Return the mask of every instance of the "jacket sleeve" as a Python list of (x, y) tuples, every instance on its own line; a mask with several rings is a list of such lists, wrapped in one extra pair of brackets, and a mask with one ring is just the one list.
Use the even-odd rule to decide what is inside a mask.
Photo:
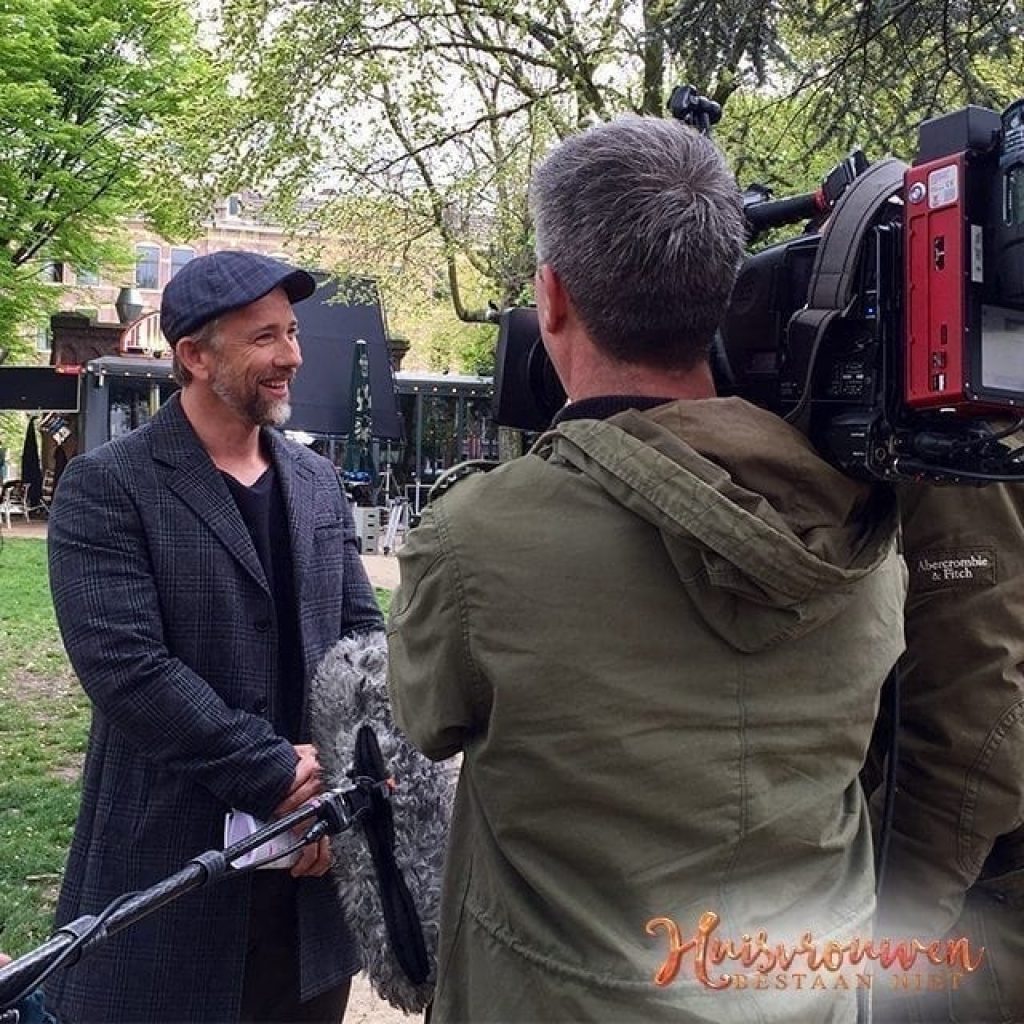
[[(897, 783), (892, 832), (878, 912), (883, 925), (917, 935), (941, 935), (957, 921), (967, 892), (978, 878), (994, 849), (1024, 822), (1024, 495), (1004, 485), (981, 488), (933, 487), (917, 484), (901, 494), (901, 513), (910, 584), (906, 609), (907, 651), (901, 663), (902, 674)], [(883, 794), (879, 788), (872, 799), (873, 812), (879, 813)]]
[(59, 484), (48, 529), (50, 582), (57, 619), (70, 661), (93, 704), (141, 756), (171, 771), (188, 775), (226, 804), (266, 819), (291, 787), (297, 761), (294, 749), (261, 717), (227, 705), (212, 687), (167, 649), (156, 585), (144, 527), (134, 500), (107, 465), (85, 456), (70, 460)]
[(443, 498), (426, 509), (421, 520), (399, 552), (400, 585), (393, 594), (387, 631), (389, 655), (389, 688), (396, 722), (425, 755), (437, 761), (460, 752), (484, 720), (483, 682), (470, 650), (469, 613), (462, 601), (462, 577), (451, 545)]

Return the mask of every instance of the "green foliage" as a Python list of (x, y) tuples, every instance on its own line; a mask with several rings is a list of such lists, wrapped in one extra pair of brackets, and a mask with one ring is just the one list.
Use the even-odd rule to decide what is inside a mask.
[(725, 111), (721, 123), (715, 128), (715, 139), (725, 152), (737, 179), (744, 185), (755, 182), (769, 186), (777, 197), (811, 191), (819, 185), (823, 177), (847, 152), (838, 142), (827, 142), (809, 152), (801, 139), (802, 113), (798, 100), (788, 96), (772, 97), (757, 93), (742, 92), (734, 96)]
[(88, 726), (87, 701), (77, 686), (67, 664), (55, 622), (47, 582), (45, 542), (38, 540), (11, 540), (7, 534), (0, 549), (0, 757), (4, 769), (0, 784), (0, 916), (5, 928), (0, 944), (8, 953), (20, 954), (43, 940), (50, 931), (50, 917), (73, 828), (79, 796), (78, 769), (84, 751)]
[(1019, 3), (1002, 0), (927, 0), (923, 2), (888, 2), (851, 5), (834, 0), (820, 0), (806, 5), (788, 5), (782, 25), (788, 58), (782, 75), (788, 91), (797, 101), (794, 111), (799, 143), (807, 154), (823, 146), (845, 150), (857, 144), (874, 156), (889, 152), (911, 154), (919, 121), (970, 103), (999, 108), (1018, 95), (1024, 63), (1024, 11)]
[(151, 216), (157, 229), (171, 236), (190, 219), (189, 195), (198, 209), (198, 184), (171, 166), (202, 154), (188, 146), (196, 131), (182, 141), (170, 135), (197, 106), (203, 114), (224, 76), (195, 44), (195, 31), (185, 0), (6, 0), (0, 7), (0, 342), (8, 343), (17, 324), (45, 316), (53, 294), (39, 283), (38, 272), (45, 261), (60, 261), (91, 269), (121, 255), (115, 226), (119, 217), (142, 209)]
[[(823, 0), (801, 5), (765, 0), (666, 1), (662, 0), (596, 0), (583, 10), (569, 0), (418, 0), (340, 0), (315, 14), (305, 0), (224, 0), (223, 55), (243, 68), (230, 137), (236, 178), (270, 184), (296, 228), (309, 225), (309, 196), (316, 183), (331, 181), (335, 195), (316, 206), (316, 223), (348, 238), (343, 263), (362, 256), (372, 265), (404, 334), (425, 325), (430, 341), (418, 351), (433, 367), (486, 365), (495, 334), (438, 329), (428, 297), (444, 293), (459, 321), (486, 322), (489, 301), (501, 307), (527, 298), (534, 264), (526, 192), (530, 173), (553, 142), (591, 122), (625, 111), (660, 114), (673, 84), (687, 82), (728, 107), (718, 134), (743, 183), (760, 179), (781, 195), (808, 190), (856, 144), (874, 158), (890, 150), (910, 156), (917, 121), (965, 102), (1004, 104), (1021, 80), (1021, 8), (1003, 0), (934, 0), (855, 4)], [(394, 288), (380, 268), (393, 268)]]
[[(230, 0), (225, 5), (225, 47), (247, 70), (239, 98), (239, 123), (233, 146), (244, 169), (276, 183), (285, 206), (324, 178), (337, 184), (338, 200), (317, 208), (318, 222), (378, 254), (377, 265), (411, 267), (423, 253), (446, 270), (448, 297), (460, 320), (486, 321), (489, 311), (463, 291), (467, 269), (487, 281), (487, 297), (501, 306), (521, 299), (533, 273), (533, 256), (525, 187), (534, 164), (552, 141), (575, 130), (584, 119), (641, 103), (620, 68), (624, 62), (638, 66), (643, 48), (634, 29), (623, 29), (621, 2), (605, 0), (589, 5), (585, 19), (576, 17), (570, 4), (557, 0), (530, 5), (423, 1), (412, 8), (397, 2), (343, 2), (331, 6), (331, 17), (311, 19), (302, 0), (277, 3), (270, 18), (261, 0)], [(379, 212), (366, 239), (366, 210), (375, 203)]]
[(462, 323), (454, 319), (448, 314), (439, 315), (437, 326), (429, 333), (427, 343), (418, 351), (425, 359), (428, 370), (479, 375), (489, 375), (494, 373), (496, 329), (491, 325)]
[(777, 197), (814, 190), (831, 167), (855, 148), (862, 148), (871, 161), (891, 153), (909, 161), (915, 154), (917, 129), (921, 121), (971, 103), (1001, 109), (1020, 94), (1024, 57), (1021, 30), (1024, 20), (1020, 5), (997, 2), (932, 2), (846, 5), (828, 2), (786, 6), (777, 23), (779, 50), (771, 90), (739, 91), (732, 97), (716, 134), (743, 185), (757, 180), (770, 186)]
[(0, 448), (6, 449), (7, 473), (8, 478), (13, 476), (12, 464), (15, 459), (19, 461), (26, 433), (28, 418), (24, 412), (0, 411)]
[[(464, 321), (452, 316), (451, 291), (448, 277), (429, 263), (429, 254), (424, 254), (416, 284), (409, 286), (415, 268), (409, 266), (399, 273), (387, 273), (381, 276), (381, 289), (390, 322), (398, 334), (419, 339), (412, 358), (430, 370), (474, 374), (493, 373), (496, 330), (491, 324)], [(458, 260), (460, 272), (462, 295), (475, 305), (485, 308), (488, 298), (488, 282), (485, 277)]]

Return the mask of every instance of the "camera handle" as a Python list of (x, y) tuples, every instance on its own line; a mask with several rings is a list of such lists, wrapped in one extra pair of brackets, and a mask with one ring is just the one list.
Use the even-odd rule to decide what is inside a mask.
[(672, 116), (703, 134), (710, 136), (712, 126), (720, 121), (722, 116), (722, 108), (720, 104), (702, 95), (692, 85), (681, 85), (673, 88), (668, 101), (667, 106)]
[(100, 946), (111, 936), (189, 892), (222, 880), (233, 862), (301, 823), (312, 819), (313, 823), (302, 840), (302, 846), (326, 836), (347, 830), (369, 812), (374, 795), (387, 783), (358, 777), (350, 789), (328, 791), (287, 815), (254, 832), (250, 836), (223, 850), (208, 850), (194, 858), (181, 870), (145, 890), (121, 895), (97, 915), (87, 915), (70, 922), (38, 947), (0, 969), (0, 1015), (31, 993), (58, 967), (70, 966)]
[(772, 191), (763, 185), (753, 184), (745, 189), (743, 194), (744, 212), (748, 225), (748, 243), (754, 241), (763, 231), (802, 220), (818, 220), (827, 216), (850, 185), (869, 169), (869, 164), (862, 150), (856, 149), (831, 169), (816, 192), (775, 200), (771, 200)]

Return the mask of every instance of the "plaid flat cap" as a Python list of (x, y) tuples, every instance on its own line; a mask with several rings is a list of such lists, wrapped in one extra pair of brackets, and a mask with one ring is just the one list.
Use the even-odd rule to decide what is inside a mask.
[(293, 304), (309, 297), (315, 291), (316, 281), (309, 273), (260, 254), (246, 251), (220, 251), (191, 260), (174, 277), (163, 291), (160, 312), (160, 324), (162, 332), (172, 346), (183, 337), (193, 333), (205, 324), (223, 314), (255, 302), (277, 287), (282, 287)]

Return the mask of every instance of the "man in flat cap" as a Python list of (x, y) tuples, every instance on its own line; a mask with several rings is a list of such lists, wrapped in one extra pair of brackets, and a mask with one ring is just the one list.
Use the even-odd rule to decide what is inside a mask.
[[(57, 925), (99, 910), (122, 893), (146, 888), (176, 871), (199, 852), (223, 845), (225, 814), (233, 809), (266, 820), (292, 810), (321, 790), (320, 769), (308, 732), (307, 694), (312, 675), (324, 652), (344, 634), (382, 628), (382, 621), (356, 547), (351, 514), (331, 463), (269, 430), (288, 420), (290, 383), (302, 362), (293, 305), (314, 293), (311, 275), (255, 253), (220, 251), (184, 266), (164, 291), (160, 316), (181, 388), (144, 427), (70, 461), (58, 487), (49, 528), (51, 588), (68, 656), (94, 706), (81, 805), (57, 912)], [(215, 887), (191, 893), (112, 937), (103, 947), (55, 977), (47, 998), (61, 1020), (76, 1024), (133, 1022), (340, 1021), (359, 956), (328, 878), (329, 852), (325, 842), (309, 846), (291, 868), (243, 873)]]

